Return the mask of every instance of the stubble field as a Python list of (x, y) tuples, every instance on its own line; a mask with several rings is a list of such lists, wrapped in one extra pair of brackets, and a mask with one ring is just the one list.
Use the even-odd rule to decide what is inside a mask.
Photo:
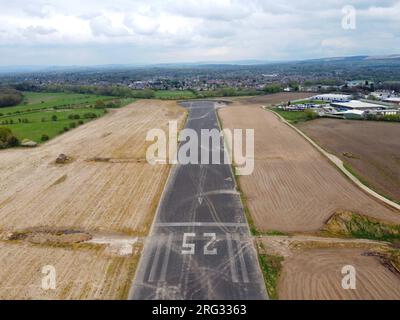
[[(100, 234), (109, 236), (112, 242), (113, 235), (126, 235), (134, 240), (147, 235), (160, 196), (169, 171), (169, 165), (149, 165), (144, 157), (148, 143), (145, 139), (148, 130), (155, 128), (167, 129), (169, 119), (183, 122), (185, 111), (174, 102), (164, 102), (149, 100), (137, 102), (127, 107), (112, 111), (106, 116), (75, 129), (35, 149), (11, 149), (0, 151), (0, 231), (2, 238), (0, 253), (2, 264), (0, 271), (0, 296), (4, 298), (46, 298), (49, 294), (38, 287), (37, 280), (41, 265), (54, 263), (58, 268), (59, 282), (63, 284), (56, 293), (50, 294), (52, 298), (121, 298), (121, 292), (127, 295), (126, 286), (130, 284), (139, 254), (136, 249), (130, 254), (122, 256), (105, 250), (105, 245), (90, 244), (90, 249), (72, 242), (54, 245), (51, 241), (58, 237), (76, 233), (93, 236)], [(34, 244), (26, 240), (25, 234), (39, 232), (49, 241), (33, 239)], [(71, 159), (63, 164), (56, 164), (55, 160), (62, 152)], [(22, 288), (31, 285), (32, 291), (8, 288)], [(115, 288), (109, 290), (110, 280)], [(85, 278), (91, 279), (87, 284)]]

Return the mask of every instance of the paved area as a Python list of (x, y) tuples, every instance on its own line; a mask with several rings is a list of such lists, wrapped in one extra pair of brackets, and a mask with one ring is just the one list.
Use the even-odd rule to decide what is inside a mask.
[[(229, 164), (187, 164), (189, 165), (174, 165), (159, 207), (151, 233), (147, 240), (141, 260), (129, 295), (129, 299), (223, 299), (266, 299), (267, 296), (253, 241), (251, 237), (233, 175)], [(214, 102), (197, 101), (182, 103), (190, 110), (186, 127), (196, 130), (200, 134), (201, 129), (219, 129)], [(207, 151), (210, 157), (212, 152), (211, 146)], [(221, 142), (221, 160), (224, 151)]]

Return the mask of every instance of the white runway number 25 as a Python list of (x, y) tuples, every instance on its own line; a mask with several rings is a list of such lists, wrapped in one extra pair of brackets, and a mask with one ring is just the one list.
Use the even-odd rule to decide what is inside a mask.
[[(195, 243), (189, 243), (189, 239), (192, 238), (196, 237), (196, 233), (184, 233), (183, 237), (182, 250), (182, 254), (188, 254), (192, 255), (195, 254)], [(216, 248), (212, 249), (211, 248), (214, 243), (215, 243), (216, 239), (216, 234), (214, 233), (204, 233), (203, 236), (209, 240), (204, 247), (203, 250), (204, 255), (215, 255), (217, 254), (217, 250)]]

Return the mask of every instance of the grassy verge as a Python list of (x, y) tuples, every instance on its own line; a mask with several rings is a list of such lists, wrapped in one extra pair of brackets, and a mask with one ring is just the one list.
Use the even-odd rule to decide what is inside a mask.
[(362, 239), (367, 239), (381, 241), (396, 242), (400, 242), (400, 225), (387, 223), (373, 218), (350, 212), (338, 212), (329, 219), (325, 226), (324, 230), (333, 235)]
[(158, 90), (160, 91), (155, 91), (155, 97), (156, 99), (169, 100), (177, 100), (190, 99), (194, 99), (197, 97), (192, 91), (186, 90)]
[[(260, 265), (263, 275), (268, 295), (271, 300), (277, 300), (279, 299), (277, 287), (279, 278), (282, 268), (282, 263), (284, 259), (283, 257), (261, 253), (259, 248), (259, 261)], [(262, 245), (260, 244), (262, 251)]]
[(280, 115), (286, 120), (293, 124), (295, 124), (299, 122), (312, 120), (316, 118), (314, 114), (314, 112), (306, 111), (286, 111), (275, 108), (272, 110)]

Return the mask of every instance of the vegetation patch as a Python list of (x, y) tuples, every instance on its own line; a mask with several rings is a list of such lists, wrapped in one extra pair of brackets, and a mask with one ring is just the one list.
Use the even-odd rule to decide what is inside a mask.
[(283, 118), (291, 123), (295, 124), (299, 122), (308, 121), (316, 119), (319, 116), (312, 110), (308, 109), (304, 111), (285, 111), (274, 107), (273, 111), (274, 111), (283, 117)]
[(377, 240), (380, 241), (396, 242), (400, 241), (400, 225), (392, 224), (351, 212), (337, 212), (326, 223), (324, 230), (333, 235), (338, 236), (342, 236), (363, 239)]
[[(57, 93), (39, 93), (25, 92), (23, 101), (18, 106), (0, 108), (0, 125), (12, 131), (14, 136), (19, 140), (27, 139), (39, 143), (43, 143), (58, 135), (82, 125), (107, 113), (107, 108), (117, 108), (125, 105), (131, 103), (134, 99), (120, 99), (113, 97), (109, 97), (96, 95)], [(15, 144), (3, 143), (2, 148), (15, 146)]]
[(259, 261), (260, 265), (264, 278), (265, 283), (269, 298), (272, 300), (278, 300), (279, 296), (278, 295), (278, 283), (282, 268), (282, 264), (284, 259), (282, 256), (271, 255), (269, 254), (259, 253)]
[(19, 139), (13, 135), (12, 131), (8, 128), (2, 127), (0, 127), (0, 149), (17, 146), (20, 144)]
[(12, 88), (0, 88), (0, 108), (4, 107), (13, 106), (17, 105), (22, 102), (23, 98), (23, 94), (19, 91)]

